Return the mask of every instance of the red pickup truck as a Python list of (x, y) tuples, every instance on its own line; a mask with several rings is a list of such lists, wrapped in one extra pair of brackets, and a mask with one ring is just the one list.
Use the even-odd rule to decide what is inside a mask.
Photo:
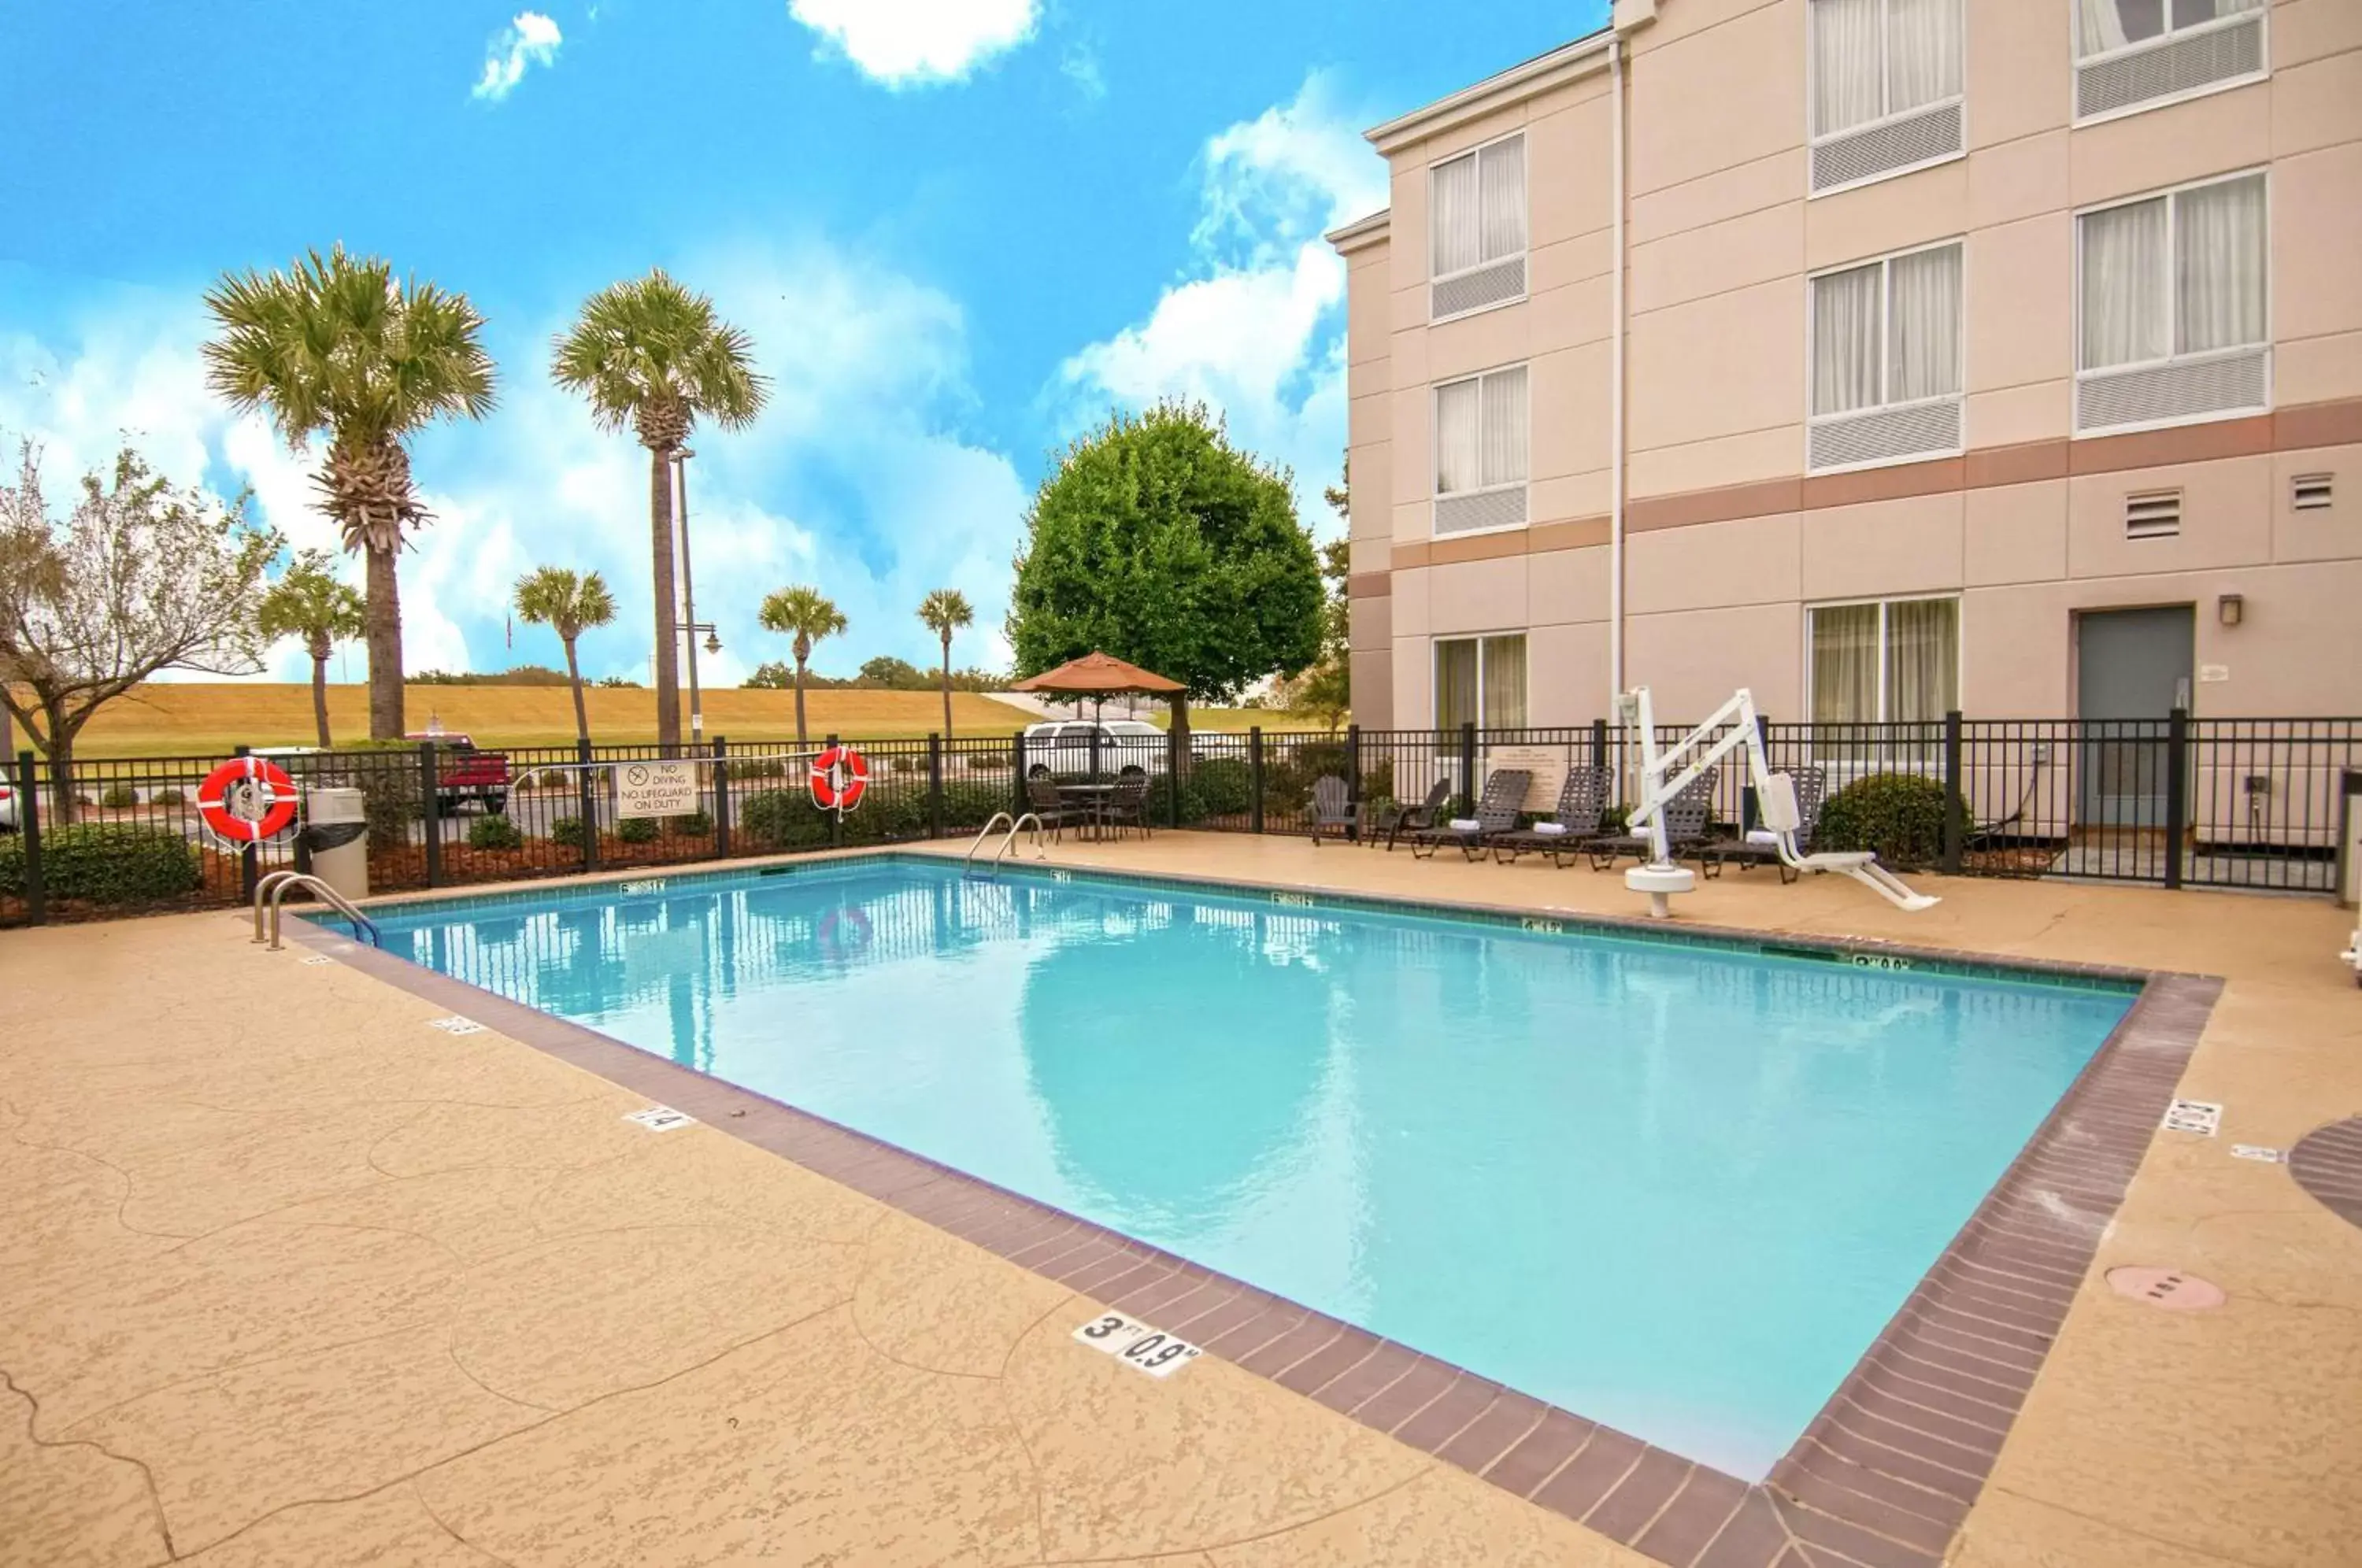
[(407, 740), (436, 743), (436, 802), (438, 815), (452, 816), (462, 801), (477, 801), (486, 814), (502, 814), (513, 781), (507, 756), (501, 752), (479, 750), (468, 735), (447, 734), (412, 734)]

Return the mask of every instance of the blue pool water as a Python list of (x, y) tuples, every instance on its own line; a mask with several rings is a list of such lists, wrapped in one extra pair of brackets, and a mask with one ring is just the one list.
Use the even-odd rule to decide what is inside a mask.
[(1079, 1214), (1740, 1476), (1758, 1479), (1799, 1434), (2130, 1005), (2125, 989), (1861, 970), (1831, 962), (1622, 940), (1090, 878), (963, 882), (955, 867), (879, 859), (671, 884), (620, 897), (613, 888), (395, 912), (382, 922), (392, 952)]

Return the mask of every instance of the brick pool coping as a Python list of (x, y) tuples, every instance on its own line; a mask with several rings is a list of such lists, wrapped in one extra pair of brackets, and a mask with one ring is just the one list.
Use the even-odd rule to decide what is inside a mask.
[[(1188, 1340), (1236, 1364), (1676, 1568), (1937, 1568), (1983, 1485), (2155, 1131), (2222, 988), (2214, 977), (1997, 958), (1970, 952), (1684, 924), (1678, 932), (1636, 921), (1551, 911), (1565, 931), (1853, 959), (1867, 949), (1961, 973), (2030, 972), (2144, 984), (2125, 1017), (1767, 1480), (1751, 1485), (1175, 1255), (869, 1136), (311, 924), (292, 922), (296, 938), (383, 980), (849, 1187), (1067, 1287)], [(1534, 909), (1323, 894), (1318, 903), (1521, 921)], [(1296, 894), (1298, 889), (1212, 878), (1076, 870), (1071, 878)], [(936, 859), (886, 852), (841, 857)]]

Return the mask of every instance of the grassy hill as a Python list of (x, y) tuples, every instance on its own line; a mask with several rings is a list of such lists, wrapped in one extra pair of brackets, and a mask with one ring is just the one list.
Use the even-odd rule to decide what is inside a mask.
[[(77, 754), (91, 757), (226, 755), (239, 743), (256, 746), (313, 745), (315, 738), (308, 685), (252, 683), (156, 683), (143, 687), (103, 708), (82, 735)], [(480, 745), (516, 747), (571, 745), (575, 734), (570, 695), (565, 687), (412, 686), (407, 689), (407, 723), (412, 732), (424, 732), (436, 718), (446, 731), (469, 734)], [(807, 692), (808, 726), (815, 738), (833, 732), (850, 740), (920, 737), (943, 725), (940, 693), (840, 690)], [(706, 734), (737, 741), (793, 739), (793, 692), (729, 689), (703, 693)], [(585, 693), (593, 741), (622, 744), (654, 740), (654, 692), (646, 690), (594, 689)], [(1034, 719), (1024, 711), (977, 694), (954, 696), (954, 723), (958, 734), (1010, 735)], [(367, 735), (367, 689), (357, 684), (329, 687), (332, 731), (340, 741)]]

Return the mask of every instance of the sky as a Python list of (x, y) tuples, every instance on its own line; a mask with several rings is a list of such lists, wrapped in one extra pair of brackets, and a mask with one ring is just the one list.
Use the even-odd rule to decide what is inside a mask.
[[(698, 434), (689, 485), (699, 612), (726, 645), (704, 679), (728, 684), (787, 649), (754, 621), (763, 593), (793, 581), (819, 585), (851, 622), (812, 661), (835, 675), (880, 652), (931, 664), (939, 651), (914, 610), (930, 589), (960, 588), (977, 608), (954, 662), (1006, 668), (1005, 612), (1026, 508), (1065, 445), (1109, 415), (1176, 395), (1211, 404), (1240, 446), (1294, 473), (1300, 514), (1324, 538), (1341, 527), (1319, 495), (1337, 477), (1345, 439), (1343, 267), (1319, 233), (1385, 204), (1385, 169), (1361, 132), (1598, 26), (1605, 0), (1462, 0), (1449, 9), (1354, 0), (440, 0), (403, 6), (0, 0), (0, 445), (34, 440), (54, 502), (127, 441), (171, 480), (237, 496), (298, 547), (337, 543), (310, 496), (321, 449), (290, 450), (259, 418), (233, 419), (203, 386), (204, 292), (216, 278), (339, 242), (469, 296), (500, 368), (498, 409), (481, 423), (436, 426), (413, 442), (414, 475), (434, 517), (402, 565), (408, 668), (484, 669), (562, 662), (550, 633), (509, 623), (513, 580), (540, 564), (604, 572), (623, 614), (581, 643), (586, 673), (646, 679), (652, 643), (646, 452), (548, 381), (549, 346), (590, 292), (661, 265), (748, 332), (773, 397), (749, 430)], [(273, 651), (274, 676), (309, 673), (292, 643)], [(331, 677), (362, 679), (357, 646)]]

